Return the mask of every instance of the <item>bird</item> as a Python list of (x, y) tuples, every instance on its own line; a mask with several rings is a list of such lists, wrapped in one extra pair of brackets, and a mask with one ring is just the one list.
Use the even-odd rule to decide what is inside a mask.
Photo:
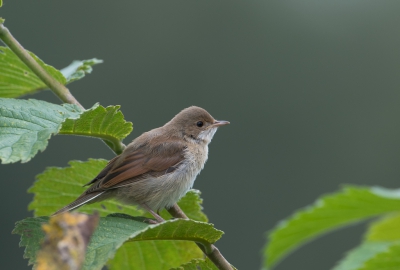
[(102, 201), (108, 199), (115, 199), (123, 204), (136, 205), (146, 210), (154, 216), (156, 224), (165, 221), (159, 214), (160, 210), (171, 207), (191, 189), (197, 176), (203, 168), (208, 158), (208, 146), (218, 128), (231, 123), (228, 121), (216, 120), (204, 109), (196, 106), (192, 106), (184, 109), (163, 126), (144, 133), (132, 141), (121, 154), (111, 159), (98, 175), (84, 186), (90, 186), (77, 199), (53, 214), (55, 215), (76, 209), (82, 205)]

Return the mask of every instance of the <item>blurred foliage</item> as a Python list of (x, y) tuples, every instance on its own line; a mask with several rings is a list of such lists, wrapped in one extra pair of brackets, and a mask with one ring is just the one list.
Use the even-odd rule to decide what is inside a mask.
[[(64, 213), (50, 218), (49, 223), (42, 225), (42, 229), (45, 233), (45, 237), (40, 249), (37, 253), (37, 270), (77, 270), (81, 269), (85, 259), (86, 251), (89, 241), (98, 223), (99, 217), (98, 215), (92, 215), (90, 216), (76, 213), (72, 214), (68, 213)], [(25, 231), (31, 227), (32, 223), (25, 227)]]
[[(383, 255), (388, 252), (391, 254), (397, 250), (395, 247), (399, 244), (400, 238), (400, 218), (398, 215), (392, 216), (393, 213), (400, 212), (400, 191), (387, 189), (379, 187), (361, 187), (349, 186), (334, 194), (323, 196), (313, 205), (298, 211), (291, 217), (280, 222), (269, 234), (269, 242), (264, 251), (266, 268), (271, 268), (285, 256), (295, 249), (309, 241), (328, 232), (365, 220), (372, 217), (383, 216), (383, 220), (371, 223), (363, 243), (357, 248), (349, 252), (346, 257), (335, 267), (335, 270), (349, 270), (364, 269), (363, 267), (367, 265), (379, 265), (383, 268), (374, 268), (377, 269), (385, 269), (386, 262), (388, 267), (395, 264), (397, 259), (389, 260), (389, 256)], [(374, 263), (367, 263), (370, 259)]]

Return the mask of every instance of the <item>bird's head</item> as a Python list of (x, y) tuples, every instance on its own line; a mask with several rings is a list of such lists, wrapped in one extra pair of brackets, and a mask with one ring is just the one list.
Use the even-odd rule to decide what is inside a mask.
[(231, 122), (220, 120), (216, 120), (205, 110), (199, 107), (195, 106), (191, 106), (183, 110), (179, 113), (169, 122), (164, 126), (179, 133), (179, 135), (186, 139), (188, 139), (200, 143), (209, 143), (213, 137), (218, 127), (229, 124)]

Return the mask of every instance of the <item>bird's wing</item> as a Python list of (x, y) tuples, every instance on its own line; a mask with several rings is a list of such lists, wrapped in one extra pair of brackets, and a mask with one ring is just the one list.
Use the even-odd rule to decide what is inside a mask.
[(88, 186), (93, 184), (99, 180), (100, 180), (106, 176), (112, 167), (113, 167), (120, 156), (115, 156), (114, 158), (109, 161), (105, 168), (93, 179), (89, 182), (84, 185), (83, 186), (83, 187)]
[(99, 198), (109, 190), (123, 186), (133, 182), (145, 179), (143, 175), (149, 173), (154, 176), (171, 173), (184, 159), (186, 146), (182, 143), (178, 141), (169, 141), (165, 143), (160, 143), (150, 148), (148, 144), (142, 146), (130, 152), (125, 152), (111, 160), (103, 170), (91, 181), (86, 185), (93, 185), (73, 202), (54, 213), (54, 215), (75, 209), (82, 205)]
[(178, 141), (168, 141), (170, 142), (157, 144), (150, 149), (148, 145), (143, 146), (130, 153), (121, 155), (116, 159), (111, 161), (93, 181), (93, 186), (86, 191), (86, 194), (115, 188), (125, 184), (125, 181), (129, 180), (132, 181), (139, 180), (143, 174), (154, 172), (160, 172), (163, 174), (169, 173), (173, 171), (175, 166), (179, 164), (184, 158), (184, 153), (186, 146), (182, 143)]

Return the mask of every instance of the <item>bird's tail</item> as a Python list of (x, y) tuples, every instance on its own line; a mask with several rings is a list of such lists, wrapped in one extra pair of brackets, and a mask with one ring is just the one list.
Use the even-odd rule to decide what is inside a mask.
[(77, 208), (93, 200), (103, 194), (106, 191), (102, 191), (98, 192), (95, 192), (87, 194), (83, 194), (79, 197), (73, 202), (64, 207), (52, 214), (52, 216), (66, 212)]

